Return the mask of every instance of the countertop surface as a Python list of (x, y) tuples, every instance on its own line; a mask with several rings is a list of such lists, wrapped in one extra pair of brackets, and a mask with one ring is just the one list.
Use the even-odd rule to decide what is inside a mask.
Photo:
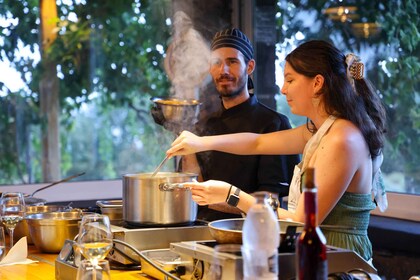
[[(28, 259), (39, 261), (31, 264), (19, 264), (8, 266), (0, 266), (0, 280), (21, 280), (25, 279), (36, 280), (52, 280), (56, 279), (55, 274), (55, 261), (58, 255), (59, 254), (50, 254), (40, 253), (33, 245), (28, 245)], [(140, 271), (127, 271), (111, 270), (111, 279), (115, 280), (122, 279), (120, 280), (141, 279), (154, 279), (144, 274)]]

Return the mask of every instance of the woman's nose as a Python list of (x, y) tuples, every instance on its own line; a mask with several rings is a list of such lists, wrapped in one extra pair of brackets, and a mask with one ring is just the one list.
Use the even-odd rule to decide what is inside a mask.
[(286, 90), (285, 85), (284, 83), (280, 91), (283, 95), (286, 95)]

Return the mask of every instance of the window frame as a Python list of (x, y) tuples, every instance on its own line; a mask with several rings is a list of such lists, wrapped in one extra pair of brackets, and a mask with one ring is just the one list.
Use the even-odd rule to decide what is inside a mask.
[[(37, 193), (35, 196), (41, 198), (46, 199), (49, 204), (57, 202), (64, 202), (92, 200), (115, 199), (122, 198), (122, 180), (108, 180), (86, 181), (70, 182), (62, 183)], [(410, 220), (420, 222), (420, 195), (407, 194), (391, 192), (387, 193), (389, 207), (385, 212), (380, 212), (377, 208), (371, 212), (374, 215), (400, 219)], [(25, 185), (10, 185), (0, 186), (0, 192), (13, 191), (17, 191), (27, 193), (31, 193), (47, 184), (27, 184)]]

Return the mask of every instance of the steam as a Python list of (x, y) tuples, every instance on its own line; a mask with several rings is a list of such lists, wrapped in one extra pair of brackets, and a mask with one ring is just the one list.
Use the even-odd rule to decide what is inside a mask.
[(210, 52), (209, 45), (204, 39), (199, 32), (194, 29), (191, 19), (183, 11), (179, 11), (174, 14), (174, 26), (172, 40), (167, 51), (167, 56), (165, 59), (165, 69), (172, 83), (172, 94), (178, 98), (198, 99), (198, 88), (202, 85), (204, 78), (208, 75)]

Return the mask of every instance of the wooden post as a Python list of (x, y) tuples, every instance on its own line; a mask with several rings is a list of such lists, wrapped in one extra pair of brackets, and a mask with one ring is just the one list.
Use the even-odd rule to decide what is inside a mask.
[(59, 112), (59, 82), (56, 70), (56, 63), (48, 58), (46, 54), (46, 49), (53, 43), (56, 38), (56, 34), (54, 31), (57, 21), (57, 8), (55, 0), (40, 0), (41, 36), (41, 61), (44, 71), (39, 85), (40, 97), (40, 106), (42, 142), (42, 169), (44, 182), (49, 182), (61, 179), (60, 163), (61, 163), (60, 143), (59, 122), (60, 113)]

